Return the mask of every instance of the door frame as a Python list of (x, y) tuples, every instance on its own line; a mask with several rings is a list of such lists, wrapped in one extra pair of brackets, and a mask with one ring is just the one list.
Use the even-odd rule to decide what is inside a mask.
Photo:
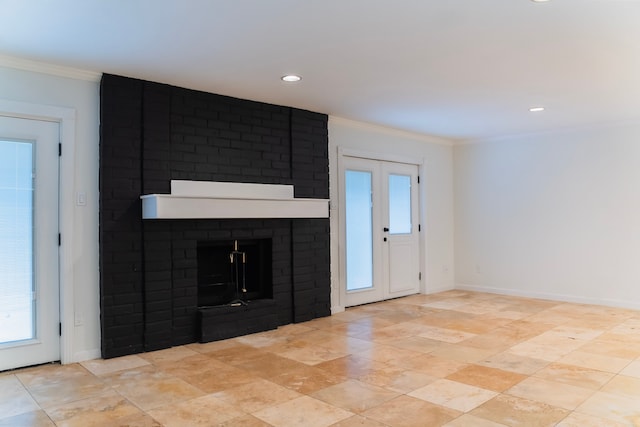
[(62, 236), (61, 244), (59, 248), (59, 265), (60, 319), (61, 326), (60, 347), (61, 364), (73, 363), (74, 311), (74, 288), (73, 261), (75, 178), (75, 144), (76, 110), (72, 108), (36, 104), (0, 99), (0, 116), (45, 121), (58, 122), (60, 131), (60, 142), (62, 146), (62, 155), (59, 161), (59, 231)]
[(338, 200), (331, 200), (331, 212), (336, 215), (338, 227), (337, 233), (331, 235), (337, 240), (338, 256), (336, 260), (332, 261), (332, 281), (333, 279), (332, 289), (337, 292), (337, 298), (332, 307), (332, 312), (336, 313), (344, 310), (346, 306), (346, 281), (344, 264), (346, 255), (344, 244), (346, 233), (346, 227), (343, 209), (340, 203), (345, 198), (344, 179), (345, 157), (351, 157), (379, 161), (383, 161), (408, 164), (418, 166), (418, 174), (420, 178), (420, 185), (418, 193), (418, 214), (419, 222), (422, 226), (419, 237), (419, 269), (422, 274), (419, 283), (419, 292), (424, 294), (426, 279), (425, 269), (426, 249), (425, 244), (427, 232), (423, 192), (426, 187), (425, 176), (425, 162), (423, 157), (412, 157), (401, 155), (346, 148), (337, 146), (337, 180)]

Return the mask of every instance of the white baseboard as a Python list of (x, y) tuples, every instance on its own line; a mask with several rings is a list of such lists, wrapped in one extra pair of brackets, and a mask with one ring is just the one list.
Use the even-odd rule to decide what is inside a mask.
[(462, 290), (506, 295), (549, 300), (582, 304), (606, 306), (636, 310), (640, 310), (640, 302), (601, 298), (586, 297), (570, 295), (550, 293), (545, 293), (530, 291), (525, 291), (514, 289), (497, 288), (493, 287), (463, 284), (457, 284), (455, 289)]
[(425, 292), (422, 292), (426, 295), (428, 295), (452, 290), (457, 289), (456, 286), (452, 285), (450, 286), (446, 286), (432, 287), (428, 288)]

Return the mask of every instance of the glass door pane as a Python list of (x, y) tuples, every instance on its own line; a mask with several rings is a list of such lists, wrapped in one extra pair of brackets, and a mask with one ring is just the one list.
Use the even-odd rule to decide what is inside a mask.
[(346, 239), (346, 287), (347, 291), (373, 288), (373, 245), (372, 200), (372, 172), (363, 171), (345, 170), (345, 181)]
[(388, 178), (389, 198), (389, 234), (409, 234), (412, 232), (411, 209), (411, 176), (390, 174)]
[(0, 140), (0, 343), (20, 341), (35, 338), (34, 298), (33, 213), (34, 179), (33, 143), (29, 142)]

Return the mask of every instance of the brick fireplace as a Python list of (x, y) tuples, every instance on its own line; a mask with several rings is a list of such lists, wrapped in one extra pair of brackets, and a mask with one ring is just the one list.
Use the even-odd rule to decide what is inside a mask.
[[(104, 75), (101, 84), (100, 201), (100, 256), (102, 355), (106, 358), (160, 349), (192, 342), (222, 339), (330, 314), (329, 223), (327, 218), (142, 219), (140, 196), (144, 194), (169, 194), (171, 180), (184, 180), (293, 185), (296, 198), (328, 199), (327, 116), (313, 112), (237, 99), (118, 76)], [(232, 249), (235, 241), (241, 242), (240, 251), (265, 257), (256, 267), (264, 277), (256, 284), (253, 271), (246, 298), (252, 303), (240, 307), (224, 305), (229, 289), (217, 293), (204, 290), (204, 284), (228, 287), (228, 277), (218, 281), (206, 276), (224, 273), (208, 267), (197, 268), (207, 256), (215, 258)]]

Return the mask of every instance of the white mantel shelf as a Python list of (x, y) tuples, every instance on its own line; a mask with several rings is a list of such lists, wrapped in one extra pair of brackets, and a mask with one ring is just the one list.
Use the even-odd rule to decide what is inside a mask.
[[(142, 219), (241, 219), (264, 218), (329, 218), (329, 201), (325, 199), (293, 198), (293, 186), (210, 182), (188, 181), (172, 181), (172, 194), (156, 194), (142, 195)], [(234, 192), (239, 196), (233, 198)]]

